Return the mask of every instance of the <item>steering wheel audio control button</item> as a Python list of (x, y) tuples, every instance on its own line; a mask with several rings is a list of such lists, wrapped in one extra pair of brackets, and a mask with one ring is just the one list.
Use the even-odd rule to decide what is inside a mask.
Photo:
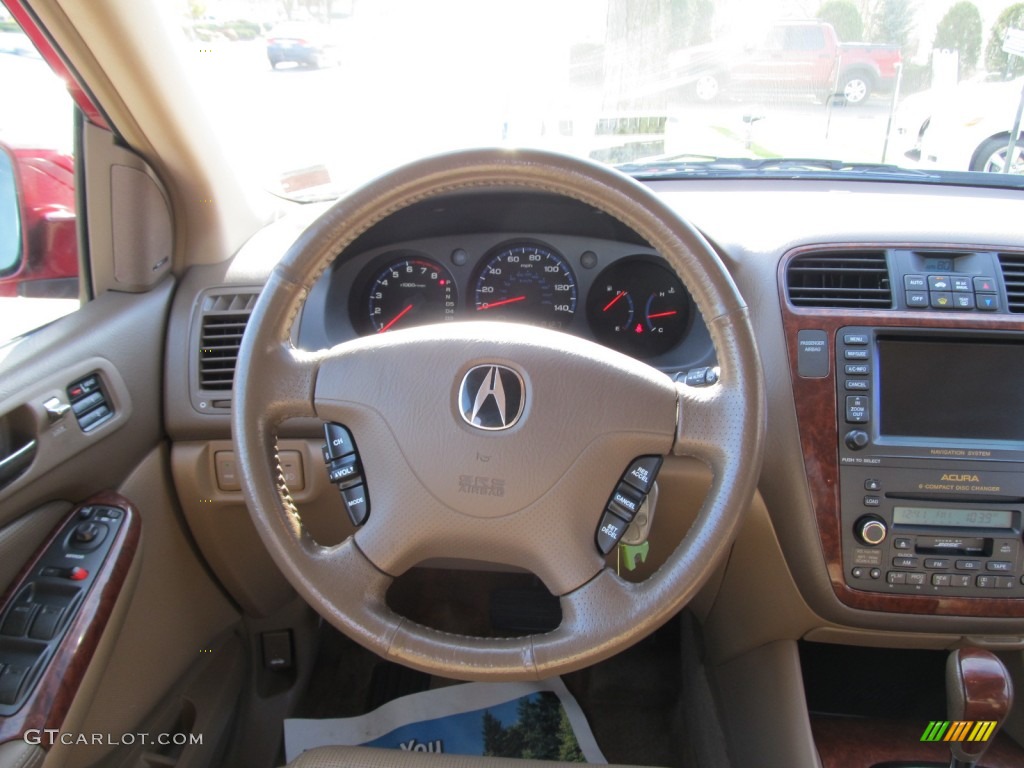
[(368, 495), (366, 491), (365, 485), (360, 484), (346, 488), (339, 489), (351, 521), (354, 526), (360, 526), (368, 519), (370, 509)]
[(622, 537), (628, 527), (628, 523), (622, 520), (610, 511), (606, 511), (602, 517), (597, 530), (596, 539), (596, 543), (599, 550), (604, 556), (612, 551)]
[(332, 461), (328, 466), (328, 473), (329, 481), (334, 484), (349, 484), (353, 481), (359, 479), (361, 475), (359, 468), (358, 457), (354, 454)]
[(640, 457), (634, 460), (621, 479), (643, 494), (649, 493), (654, 484), (657, 475), (663, 462), (662, 456), (651, 455)]
[(355, 452), (356, 448), (351, 434), (345, 426), (335, 423), (325, 423), (324, 427), (326, 443), (324, 455), (327, 462), (334, 460)]

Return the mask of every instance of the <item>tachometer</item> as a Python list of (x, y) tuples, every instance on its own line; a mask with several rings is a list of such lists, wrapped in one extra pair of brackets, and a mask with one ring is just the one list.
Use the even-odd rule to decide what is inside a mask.
[(561, 329), (567, 325), (575, 313), (577, 300), (577, 281), (568, 263), (561, 255), (546, 246), (521, 242), (502, 246), (485, 259), (478, 272), (474, 285), (473, 304), (478, 319), (502, 319), (517, 320), (554, 329)]
[(397, 328), (401, 328), (452, 320), (457, 306), (457, 290), (452, 276), (448, 270), (434, 260), (420, 257), (410, 257), (394, 260), (378, 273), (370, 284), (367, 299), (368, 317), (371, 330), (381, 333)]

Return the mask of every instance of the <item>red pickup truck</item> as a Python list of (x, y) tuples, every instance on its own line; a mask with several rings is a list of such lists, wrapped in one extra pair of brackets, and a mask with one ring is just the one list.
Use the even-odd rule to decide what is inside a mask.
[(760, 45), (743, 47), (742, 51), (731, 53), (720, 47), (717, 55), (703, 57), (703, 67), (693, 80), (694, 94), (702, 101), (713, 100), (723, 93), (781, 91), (811, 95), (823, 100), (833, 94), (843, 98), (850, 104), (862, 104), (874, 91), (885, 91), (893, 88), (901, 58), (899, 45), (840, 42), (833, 27), (826, 22), (812, 21), (781, 21), (773, 24)]

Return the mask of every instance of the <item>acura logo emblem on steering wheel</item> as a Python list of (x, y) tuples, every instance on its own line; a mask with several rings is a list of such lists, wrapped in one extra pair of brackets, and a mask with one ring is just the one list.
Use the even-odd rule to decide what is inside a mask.
[(502, 365), (493, 364), (476, 366), (469, 370), (461, 383), (459, 408), (463, 418), (470, 426), (489, 431), (508, 429), (517, 423), (525, 408), (526, 388), (522, 376), (512, 368)]

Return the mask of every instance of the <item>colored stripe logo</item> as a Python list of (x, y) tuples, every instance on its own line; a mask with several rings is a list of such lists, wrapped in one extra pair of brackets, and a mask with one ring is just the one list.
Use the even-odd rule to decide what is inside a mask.
[(924, 742), (983, 742), (989, 740), (997, 727), (997, 721), (930, 721), (920, 740)]

